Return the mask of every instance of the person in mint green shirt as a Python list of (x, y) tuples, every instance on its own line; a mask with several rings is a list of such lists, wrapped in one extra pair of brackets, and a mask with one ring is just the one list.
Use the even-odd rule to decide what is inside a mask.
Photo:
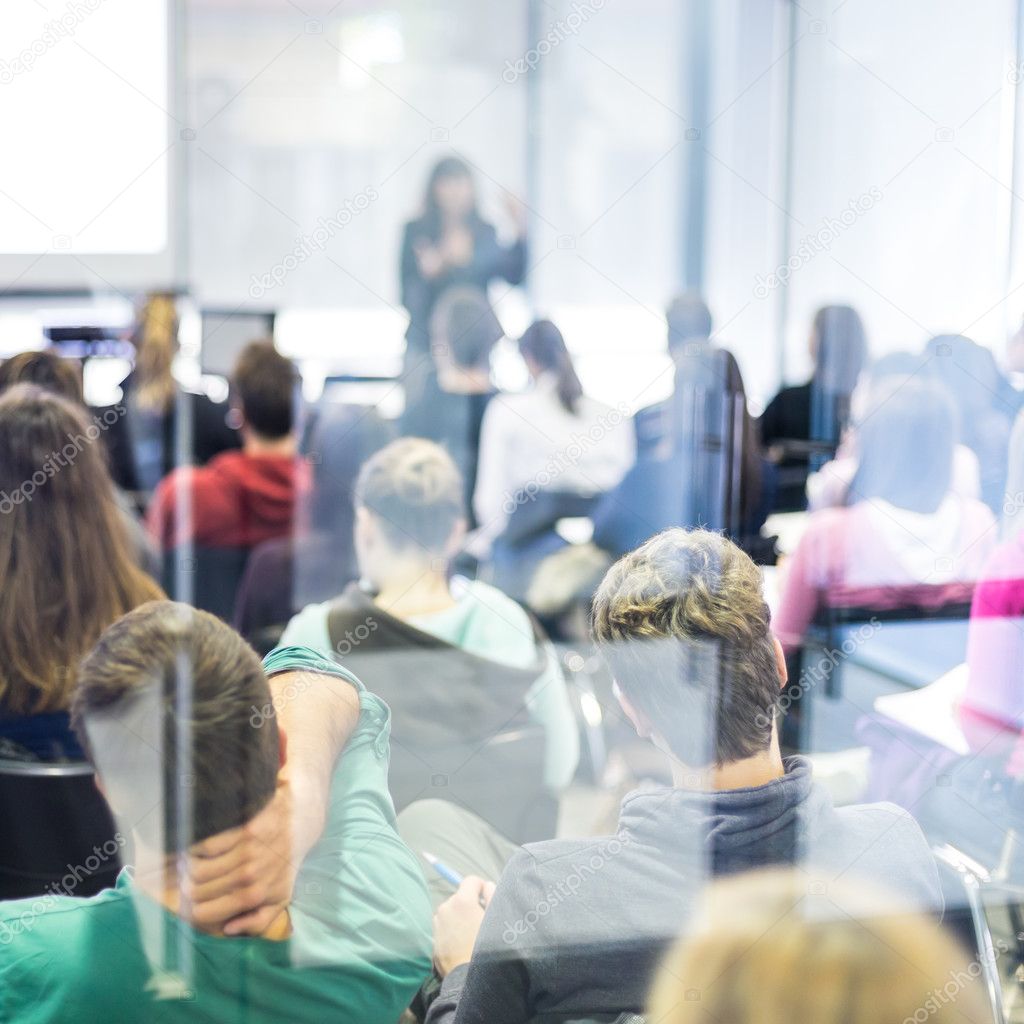
[[(452, 680), (466, 655), (480, 663), (465, 674), (490, 681), (496, 721), (507, 721), (515, 709), (499, 705), (517, 688), (530, 718), (545, 729), (544, 784), (556, 794), (573, 779), (579, 756), (579, 730), (556, 653), (521, 606), (488, 583), (448, 577), (450, 555), (462, 547), (466, 528), (461, 475), (450, 456), (437, 444), (418, 438), (403, 438), (378, 451), (362, 467), (355, 488), (355, 547), (362, 583), (350, 585), (337, 599), (304, 607), (287, 625), (281, 643), (305, 645), (354, 665), (379, 652), (368, 686), (386, 696), (395, 717), (396, 744), (404, 740), (400, 728), (410, 714), (401, 689), (408, 674), (398, 650), (433, 651), (450, 665)], [(439, 686), (433, 714), (456, 721), (471, 716), (454, 682), (445, 691)], [(428, 685), (424, 660), (414, 685)], [(403, 676), (396, 687), (388, 687), (388, 674)]]
[[(51, 892), (37, 898), (0, 903), (0, 1021), (152, 1022), (205, 1020), (254, 1024), (329, 1020), (395, 1024), (430, 970), (430, 907), (418, 863), (395, 832), (393, 807), (387, 792), (389, 710), (352, 675), (306, 648), (277, 649), (263, 663), (232, 629), (205, 613), (171, 602), (150, 602), (114, 623), (82, 664), (72, 712), (118, 826), (118, 840), (131, 833), (135, 852), (113, 888), (89, 899)], [(303, 755), (289, 756), (289, 745), (305, 737), (315, 741)], [(316, 793), (307, 779), (330, 779), (329, 792)], [(282, 855), (279, 832), (297, 836)], [(287, 896), (274, 896), (273, 886), (284, 880)], [(279, 721), (295, 726), (290, 737)]]

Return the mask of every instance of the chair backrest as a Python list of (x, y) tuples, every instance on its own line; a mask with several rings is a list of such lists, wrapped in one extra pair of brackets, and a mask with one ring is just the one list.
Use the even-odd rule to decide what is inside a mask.
[(251, 549), (246, 547), (220, 548), (184, 545), (165, 553), (163, 561), (162, 585), (168, 596), (214, 614), (229, 624), (233, 622), (236, 598), (246, 567)]
[(83, 763), (49, 763), (0, 760), (0, 850), (0, 900), (43, 895), (50, 892), (78, 896), (91, 896), (113, 885), (120, 868), (124, 839), (118, 835), (108, 807), (96, 787), (92, 767)]
[(477, 737), (458, 738), (453, 734), (449, 741), (422, 748), (392, 736), (389, 786), (397, 811), (418, 799), (440, 798), (467, 808), (511, 840), (520, 844), (552, 838), (556, 833), (558, 804), (543, 786), (545, 735), (541, 726), (529, 722), (498, 733), (482, 744)]

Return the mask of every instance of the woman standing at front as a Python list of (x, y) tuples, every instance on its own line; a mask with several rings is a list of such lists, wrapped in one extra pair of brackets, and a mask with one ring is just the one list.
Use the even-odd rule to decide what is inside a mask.
[(514, 243), (507, 247), (500, 243), (494, 226), (483, 219), (478, 211), (475, 186), (468, 165), (458, 158), (447, 157), (436, 164), (429, 177), (422, 214), (405, 226), (401, 257), (401, 280), (402, 302), (409, 313), (405, 370), (408, 387), (422, 386), (432, 373), (432, 363), (429, 357), (429, 324), (434, 305), (443, 291), (455, 285), (470, 285), (485, 292), (491, 281), (501, 278), (513, 285), (522, 283), (526, 269), (525, 217), (520, 203), (510, 196), (509, 209), (516, 223), (518, 235)]

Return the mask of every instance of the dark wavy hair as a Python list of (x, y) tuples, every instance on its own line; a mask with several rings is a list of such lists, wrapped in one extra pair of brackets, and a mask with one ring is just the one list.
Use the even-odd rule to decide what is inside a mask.
[(563, 337), (558, 328), (550, 320), (539, 320), (530, 325), (519, 341), (519, 350), (524, 359), (529, 359), (544, 371), (553, 372), (557, 378), (557, 391), (560, 403), (567, 412), (576, 416), (579, 402), (583, 395), (583, 390)]

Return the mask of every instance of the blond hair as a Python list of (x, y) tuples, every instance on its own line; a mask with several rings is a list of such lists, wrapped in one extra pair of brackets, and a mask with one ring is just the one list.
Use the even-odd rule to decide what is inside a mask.
[(178, 349), (178, 318), (173, 295), (160, 293), (150, 295), (143, 306), (134, 340), (137, 348), (135, 368), (136, 379), (135, 400), (139, 407), (147, 411), (163, 413), (169, 410), (176, 394), (176, 383), (172, 373), (173, 361)]
[(821, 1024), (950, 1024), (961, 1021), (982, 1022), (992, 1018), (976, 983), (982, 968), (932, 920), (922, 915), (894, 911), (891, 897), (831, 883), (822, 886), (798, 871), (771, 870), (720, 880), (709, 887), (693, 931), (676, 945), (667, 956), (651, 990), (649, 1017), (652, 1024), (788, 1024), (811, 1021)]
[(361, 468), (355, 487), (355, 505), (368, 510), (378, 517), (389, 543), (397, 550), (414, 545), (431, 554), (442, 554), (458, 522), (464, 517), (462, 477), (450, 455), (439, 445), (421, 438), (402, 438), (390, 444), (372, 456)]
[(754, 756), (769, 747), (781, 685), (768, 607), (763, 597), (761, 572), (745, 553), (722, 535), (704, 530), (672, 529), (659, 534), (613, 564), (594, 595), (592, 621), (593, 636), (623, 693), (637, 709), (644, 712), (678, 758), (688, 765), (721, 764)]

